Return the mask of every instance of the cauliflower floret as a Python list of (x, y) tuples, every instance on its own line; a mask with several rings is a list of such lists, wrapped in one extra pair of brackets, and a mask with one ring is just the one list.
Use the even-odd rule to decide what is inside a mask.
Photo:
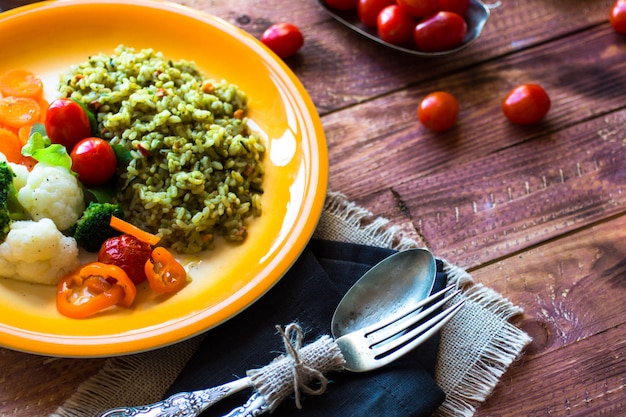
[(10, 166), (12, 170), (16, 177), (13, 182), (17, 190), (21, 188), (26, 184), (29, 173), (29, 171), (27, 167), (21, 164), (9, 162), (4, 154), (0, 152), (0, 162), (7, 162)]
[(16, 189), (19, 190), (25, 186), (27, 182), (29, 174), (29, 171), (27, 167), (23, 165), (14, 163), (9, 163), (10, 166), (15, 176), (13, 183)]
[(63, 276), (79, 267), (80, 263), (78, 246), (74, 238), (65, 236), (61, 233), (50, 219), (45, 218), (38, 221), (19, 221), (13, 222), (5, 241), (0, 246), (0, 276), (27, 282), (39, 284), (56, 285)]
[(66, 168), (41, 163), (36, 164), (28, 176), (27, 183), (18, 191), (18, 200), (29, 213), (34, 221), (48, 218), (52, 220), (60, 231), (65, 231), (77, 221), (82, 214), (85, 207), (82, 188), (76, 178)]

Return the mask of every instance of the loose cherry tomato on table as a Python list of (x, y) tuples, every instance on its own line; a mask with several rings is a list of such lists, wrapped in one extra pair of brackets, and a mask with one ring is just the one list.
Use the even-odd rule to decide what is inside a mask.
[(413, 17), (409, 15), (397, 5), (386, 6), (379, 14), (377, 21), (377, 31), (378, 35), (383, 41), (400, 46), (410, 46), (411, 44), (413, 31), (415, 26), (415, 21)]
[(80, 104), (70, 99), (61, 98), (53, 101), (50, 105), (45, 113), (44, 125), (46, 132), (52, 143), (56, 143), (65, 146), (68, 151), (71, 151), (78, 142), (83, 139), (91, 136), (91, 126), (88, 116)]
[(424, 18), (436, 13), (439, 9), (438, 0), (396, 0), (396, 3), (407, 13), (412, 16), (416, 18)]
[(428, 94), (420, 103), (417, 110), (418, 120), (426, 127), (436, 132), (442, 132), (451, 128), (456, 121), (459, 113), (459, 104), (457, 99), (452, 94), (442, 91), (439, 91)]
[(304, 38), (298, 27), (289, 23), (277, 23), (270, 26), (261, 36), (261, 42), (263, 43), (281, 58), (287, 58), (295, 54), (304, 44)]
[(551, 101), (544, 88), (536, 84), (528, 83), (516, 87), (507, 94), (502, 103), (502, 110), (506, 118), (513, 123), (518, 124), (531, 124), (536, 123), (543, 119), (547, 114), (551, 105)]
[(351, 10), (356, 8), (357, 6), (358, 0), (324, 0), (325, 3), (330, 7), (337, 10)]
[(415, 44), (418, 50), (426, 52), (439, 52), (452, 49), (462, 44), (467, 32), (467, 25), (464, 19), (459, 15), (453, 12), (441, 11), (419, 22), (415, 28), (414, 33), (414, 38)]
[(442, 11), (448, 11), (456, 13), (464, 18), (467, 14), (469, 9), (470, 4), (470, 0), (438, 0), (439, 10)]
[(395, 0), (358, 0), (357, 9), (357, 13), (360, 19), (364, 25), (374, 28), (378, 27), (377, 26), (377, 21), (379, 13), (386, 7), (395, 4)]
[(611, 8), (609, 16), (610, 23), (614, 30), (619, 33), (626, 35), (626, 0), (617, 0)]
[(102, 139), (94, 137), (88, 137), (77, 143), (70, 153), (70, 157), (72, 161), (72, 171), (78, 174), (79, 180), (84, 184), (90, 186), (102, 185), (112, 178), (115, 172), (117, 164), (117, 160), (114, 150), (108, 142)]

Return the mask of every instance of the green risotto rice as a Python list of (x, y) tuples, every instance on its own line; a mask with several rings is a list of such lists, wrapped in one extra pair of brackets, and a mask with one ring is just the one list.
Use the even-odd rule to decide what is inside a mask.
[(162, 243), (184, 253), (193, 253), (212, 247), (215, 235), (222, 235), (229, 241), (242, 241), (247, 234), (246, 218), (261, 215), (261, 197), (264, 171), (262, 159), (266, 149), (259, 137), (249, 131), (245, 115), (247, 100), (245, 93), (227, 82), (206, 80), (193, 62), (182, 61), (176, 62), (163, 58), (162, 54), (149, 49), (138, 51), (120, 45), (112, 56), (102, 55), (90, 57), (87, 62), (74, 66), (62, 76), (60, 90), (62, 95), (85, 103), (96, 115), (101, 137), (128, 150), (131, 160), (120, 174), (116, 199), (123, 207), (127, 221), (162, 237)]

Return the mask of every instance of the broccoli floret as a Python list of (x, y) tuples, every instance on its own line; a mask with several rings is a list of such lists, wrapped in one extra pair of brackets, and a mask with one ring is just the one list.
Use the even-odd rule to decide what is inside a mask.
[(0, 164), (0, 241), (4, 240), (9, 232), (12, 221), (19, 220), (25, 220), (29, 219), (28, 213), (19, 202), (17, 197), (18, 193), (13, 182), (15, 175), (9, 164), (3, 161)]
[(123, 218), (124, 214), (119, 204), (91, 202), (81, 217), (71, 229), (70, 232), (76, 240), (79, 246), (89, 252), (98, 252), (103, 242), (109, 238), (119, 235), (121, 233), (110, 227), (110, 220), (112, 216)]

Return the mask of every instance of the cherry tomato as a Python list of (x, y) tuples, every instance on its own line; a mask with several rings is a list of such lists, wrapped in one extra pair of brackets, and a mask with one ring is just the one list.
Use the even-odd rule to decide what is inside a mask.
[(424, 18), (436, 13), (439, 9), (439, 6), (437, 0), (396, 0), (396, 3), (402, 8), (409, 14), (417, 18)]
[(341, 10), (351, 10), (356, 8), (358, 0), (324, 0), (326, 4), (330, 7), (334, 9)]
[(467, 25), (464, 19), (456, 13), (444, 11), (441, 11), (419, 22), (415, 28), (414, 33), (414, 39), (417, 49), (426, 52), (438, 52), (448, 50), (456, 47), (462, 44), (467, 32)]
[(610, 23), (615, 31), (621, 34), (626, 34), (626, 0), (617, 0), (613, 5), (610, 12), (609, 17)]
[(90, 137), (82, 140), (74, 147), (70, 154), (72, 162), (72, 170), (77, 173), (80, 181), (84, 184), (90, 186), (100, 185), (106, 183), (114, 174), (116, 169), (117, 163), (115, 152), (109, 143), (102, 139), (94, 137)]
[(451, 128), (455, 123), (457, 119), (459, 111), (459, 107), (458, 100), (452, 94), (442, 91), (438, 91), (428, 94), (420, 103), (417, 112), (418, 120), (426, 127), (436, 132), (442, 132)]
[(523, 84), (511, 90), (504, 99), (502, 105), (502, 110), (507, 119), (513, 123), (518, 124), (528, 124), (537, 123), (546, 116), (550, 108), (551, 101), (545, 90), (540, 86), (536, 84)]
[(395, 0), (358, 0), (357, 8), (357, 12), (361, 21), (367, 26), (374, 28), (376, 28), (378, 16), (381, 11), (387, 6), (395, 4)]
[(456, 13), (463, 17), (467, 15), (469, 8), (470, 4), (470, 0), (438, 0), (439, 11), (448, 11)]
[(71, 151), (78, 142), (83, 139), (91, 136), (91, 125), (88, 117), (81, 105), (70, 99), (61, 98), (53, 101), (49, 106), (45, 114), (44, 125), (46, 132), (52, 143), (56, 143), (65, 146), (68, 151)]
[(139, 284), (147, 279), (145, 272), (145, 263), (149, 260), (152, 253), (152, 248), (150, 244), (128, 234), (124, 234), (107, 239), (103, 244), (98, 253), (98, 261), (107, 264), (115, 265), (123, 269), (134, 284)]
[(415, 26), (415, 22), (414, 18), (406, 13), (397, 5), (386, 6), (379, 14), (377, 21), (377, 31), (378, 35), (382, 40), (395, 45), (399, 45), (410, 46), (412, 39), (412, 34)]
[(261, 42), (267, 46), (281, 58), (287, 58), (295, 54), (304, 44), (304, 38), (298, 27), (289, 23), (277, 23), (270, 26), (261, 36)]

